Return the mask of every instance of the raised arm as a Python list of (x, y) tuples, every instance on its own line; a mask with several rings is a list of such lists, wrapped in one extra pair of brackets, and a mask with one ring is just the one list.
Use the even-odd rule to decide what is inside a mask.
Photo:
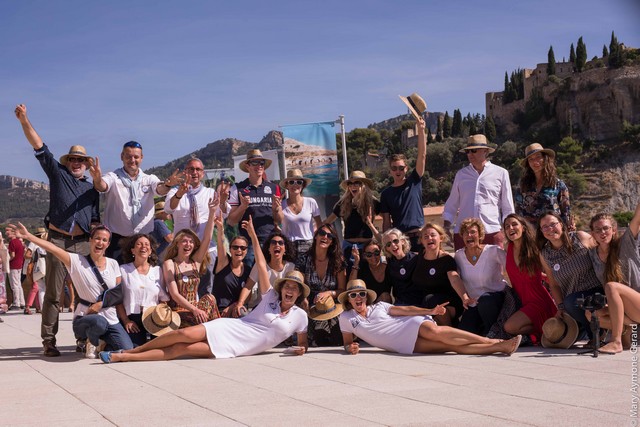
[(70, 257), (69, 253), (50, 242), (32, 235), (21, 222), (17, 225), (9, 224), (7, 228), (15, 233), (16, 237), (24, 239), (34, 243), (53, 255), (63, 263), (68, 270), (70, 269)]
[(638, 237), (638, 235), (640, 228), (640, 202), (636, 207), (634, 215), (632, 219), (629, 224), (629, 229), (634, 239)]
[(446, 313), (445, 307), (450, 303), (448, 302), (438, 305), (432, 309), (421, 308), (414, 306), (390, 306), (388, 314), (394, 316), (412, 316), (435, 315), (441, 315)]
[(215, 215), (215, 224), (217, 232), (217, 242), (218, 254), (215, 273), (217, 274), (228, 265), (229, 261), (224, 245), (224, 222), (221, 211), (219, 211), (219, 215)]
[(197, 251), (193, 256), (193, 260), (199, 263), (202, 263), (208, 251), (213, 231), (214, 225), (215, 212), (218, 208), (219, 204), (219, 200), (216, 194), (211, 200), (210, 198), (208, 203), (209, 213), (208, 219), (206, 224), (202, 241), (200, 246)]
[(247, 221), (242, 221), (241, 227), (245, 229), (251, 239), (251, 243), (254, 249), (255, 263), (258, 270), (258, 285), (261, 294), (265, 294), (271, 286), (269, 279), (269, 276), (267, 268), (267, 263), (263, 253), (256, 233), (253, 224), (251, 215)]
[(416, 164), (415, 170), (421, 178), (424, 174), (426, 163), (426, 156), (427, 144), (425, 132), (425, 120), (421, 117), (417, 119), (418, 135), (418, 142), (417, 146), (418, 150)]
[(94, 187), (98, 192), (104, 192), (108, 190), (108, 186), (106, 182), (102, 178), (102, 173), (100, 165), (98, 156), (96, 156), (95, 160), (90, 158), (89, 161), (89, 167), (88, 169), (93, 181)]
[(21, 125), (26, 138), (30, 144), (35, 150), (39, 150), (44, 145), (42, 140), (33, 127), (30, 122), (27, 115), (27, 107), (23, 104), (19, 104), (15, 110), (15, 114)]

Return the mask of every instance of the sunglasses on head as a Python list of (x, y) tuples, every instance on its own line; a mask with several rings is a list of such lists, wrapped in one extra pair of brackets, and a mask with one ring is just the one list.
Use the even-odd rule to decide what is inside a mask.
[(376, 251), (369, 252), (365, 252), (363, 253), (365, 257), (369, 258), (373, 256), (379, 256), (381, 252), (379, 251), (381, 250), (374, 250)]
[(359, 297), (363, 298), (367, 296), (367, 292), (365, 291), (361, 291), (357, 292), (352, 292), (348, 293), (348, 297), (352, 299)]
[(285, 246), (285, 241), (283, 240), (271, 240), (270, 243), (271, 246)]
[(126, 142), (123, 146), (123, 148), (135, 148), (142, 149), (142, 148), (141, 144), (135, 141), (128, 141), (130, 142)]
[(329, 232), (326, 231), (321, 229), (321, 230), (318, 231), (318, 235), (322, 237), (328, 237), (329, 239), (333, 239), (334, 237), (334, 235)]
[(394, 239), (390, 241), (388, 241), (385, 245), (385, 247), (389, 248), (392, 244), (399, 245), (400, 242), (399, 239)]
[(304, 180), (300, 180), (302, 179), (298, 180), (290, 180), (288, 181), (288, 185), (297, 185), (302, 186), (304, 184)]
[(406, 167), (406, 165), (402, 165), (404, 166), (390, 166), (391, 171), (401, 171), (405, 169)]
[(243, 251), (247, 250), (248, 247), (247, 246), (239, 245), (231, 245), (231, 249), (234, 250), (239, 250)]
[(248, 163), (250, 166), (265, 166), (265, 160), (252, 160), (248, 161)]

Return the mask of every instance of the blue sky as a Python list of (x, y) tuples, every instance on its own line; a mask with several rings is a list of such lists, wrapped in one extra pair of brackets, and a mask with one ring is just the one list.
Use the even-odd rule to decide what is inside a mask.
[(344, 113), (347, 131), (407, 112), (397, 95), (418, 92), (426, 99), (430, 111), (484, 113), (484, 92), (502, 90), (505, 71), (532, 67), (546, 60), (549, 45), (553, 45), (557, 61), (569, 56), (569, 46), (583, 36), (590, 57), (601, 55), (603, 43), (608, 45), (612, 29), (625, 44), (640, 48), (640, 7), (637, 0), (502, 1), (498, 0), (443, 2), (411, 0), (401, 1), (205, 1), (0, 1), (0, 173), (46, 181), (13, 114), (15, 104), (26, 103), (32, 123), (58, 158), (73, 144), (83, 144), (91, 155), (99, 155), (105, 171), (120, 167), (119, 153), (123, 142), (133, 139), (144, 145), (144, 167), (156, 166), (196, 150), (213, 141), (229, 137), (255, 142), (280, 125), (332, 120)]

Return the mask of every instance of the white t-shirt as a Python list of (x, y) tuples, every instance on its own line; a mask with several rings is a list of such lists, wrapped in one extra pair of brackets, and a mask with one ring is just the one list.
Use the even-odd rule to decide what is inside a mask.
[(502, 270), (506, 264), (506, 252), (496, 245), (485, 245), (475, 265), (471, 264), (468, 260), (464, 252), (464, 248), (457, 250), (455, 254), (455, 260), (458, 267), (458, 271), (464, 283), (466, 291), (470, 298), (479, 299), (484, 293), (503, 291), (507, 283), (502, 274)]
[[(102, 286), (98, 280), (86, 258), (81, 255), (73, 253), (69, 253), (70, 259), (70, 269), (69, 273), (76, 290), (79, 297), (87, 301), (95, 301), (104, 291)], [(117, 278), (121, 277), (120, 270), (117, 261), (110, 258), (106, 258), (107, 262), (104, 270), (100, 271), (102, 278), (109, 289), (116, 287)], [(115, 307), (108, 307), (100, 310), (97, 314), (104, 317), (111, 326), (119, 323)], [(73, 316), (81, 316), (85, 315), (88, 308), (85, 304), (78, 303)]]
[(133, 263), (121, 265), (120, 270), (122, 278), (123, 292), (123, 304), (127, 315), (132, 314), (141, 314), (141, 307), (145, 308), (156, 305), (161, 301), (169, 301), (169, 296), (165, 290), (163, 277), (161, 268), (158, 266), (152, 266), (146, 275), (139, 273)]
[(413, 354), (418, 335), (420, 325), (425, 321), (434, 321), (430, 316), (393, 316), (388, 313), (392, 305), (381, 301), (372, 305), (367, 306), (367, 318), (361, 316), (353, 309), (341, 313), (339, 317), (340, 330), (345, 333), (352, 333), (369, 344), (386, 350), (403, 354)]
[(282, 206), (284, 217), (282, 225), (282, 230), (283, 234), (293, 241), (298, 240), (312, 240), (314, 231), (314, 217), (320, 216), (320, 213), (318, 205), (315, 199), (305, 196), (303, 199), (303, 206), (301, 212), (296, 215), (288, 208), (287, 200), (286, 199), (282, 201)]
[(102, 177), (103, 181), (107, 184), (108, 188), (104, 194), (105, 199), (104, 224), (114, 233), (124, 236), (131, 236), (137, 233), (143, 233), (147, 234), (152, 232), (154, 227), (154, 198), (157, 194), (157, 186), (161, 180), (155, 175), (149, 175), (140, 170), (136, 179), (140, 181), (140, 198), (141, 205), (140, 210), (142, 218), (137, 226), (134, 226), (131, 220), (133, 215), (132, 205), (130, 199), (130, 191), (122, 182), (114, 172), (110, 172)]
[(246, 316), (238, 319), (228, 318), (221, 318), (204, 323), (208, 343), (214, 356), (219, 359), (258, 354), (276, 346), (294, 333), (306, 332), (308, 323), (306, 311), (294, 305), (285, 316), (281, 314), (279, 296), (271, 287), (268, 292), (262, 295), (262, 300), (258, 306)]

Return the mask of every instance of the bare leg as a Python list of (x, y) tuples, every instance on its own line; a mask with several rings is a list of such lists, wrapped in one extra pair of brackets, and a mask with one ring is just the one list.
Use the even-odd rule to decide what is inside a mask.
[(439, 326), (429, 321), (424, 321), (419, 328), (418, 336), (426, 340), (434, 342), (440, 342), (452, 346), (456, 346), (474, 344), (494, 344), (502, 342), (501, 340), (487, 338), (465, 331), (445, 326)]
[(492, 343), (478, 343), (459, 345), (452, 345), (441, 342), (436, 342), (427, 340), (418, 335), (414, 349), (414, 353), (440, 353), (453, 352), (458, 354), (481, 355), (485, 355), (497, 353), (501, 353), (509, 355), (513, 353), (517, 348), (521, 339), (521, 335), (509, 340)]
[(513, 335), (530, 334), (533, 330), (533, 324), (526, 314), (519, 310), (512, 315), (504, 324), (504, 329), (508, 334)]
[(177, 343), (167, 347), (149, 350), (136, 353), (111, 353), (111, 362), (142, 361), (147, 361), (170, 360), (182, 357), (186, 357), (209, 358), (213, 357), (207, 340), (199, 342), (191, 343)]
[(206, 331), (204, 325), (196, 325), (194, 326), (169, 332), (154, 339), (148, 342), (143, 345), (130, 350), (125, 350), (126, 353), (131, 354), (140, 353), (156, 349), (163, 349), (179, 343), (190, 344), (205, 341), (206, 343)]
[(602, 347), (601, 350), (609, 352), (618, 353), (623, 350), (622, 342), (621, 338), (625, 320), (625, 315), (628, 316), (628, 320), (632, 320), (640, 319), (640, 293), (629, 287), (623, 284), (611, 282), (605, 285), (605, 293), (606, 293), (611, 323), (612, 338), (611, 342)]

